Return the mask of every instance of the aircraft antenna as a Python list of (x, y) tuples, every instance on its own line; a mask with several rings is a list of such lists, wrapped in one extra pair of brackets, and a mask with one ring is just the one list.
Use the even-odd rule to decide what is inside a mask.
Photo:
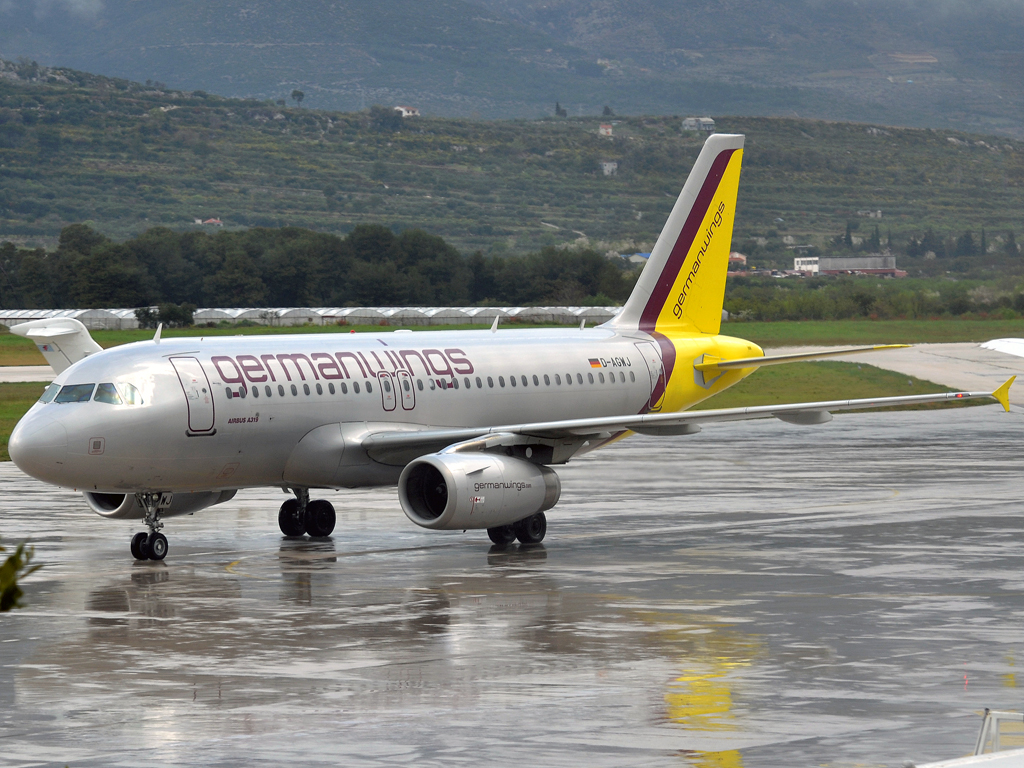
[(498, 324), (500, 317), (501, 316), (497, 315), (494, 318), (492, 325), (490, 329), (492, 333), (496, 332)]
[(153, 339), (155, 343), (159, 344), (160, 343), (163, 324), (159, 322), (155, 335)]

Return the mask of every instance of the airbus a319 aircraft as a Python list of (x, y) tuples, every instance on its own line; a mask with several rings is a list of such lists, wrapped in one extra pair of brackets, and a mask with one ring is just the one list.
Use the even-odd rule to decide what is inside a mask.
[(80, 490), (91, 510), (111, 519), (142, 519), (147, 529), (133, 537), (130, 550), (137, 559), (163, 559), (169, 550), (162, 519), (204, 509), (231, 499), (239, 488), (276, 485), (293, 495), (280, 507), (279, 524), (285, 536), (328, 536), (336, 524), (330, 501), (310, 498), (310, 491), (397, 484), (401, 507), (413, 522), (430, 530), (485, 529), (495, 544), (540, 543), (546, 532), (545, 512), (557, 503), (561, 489), (554, 467), (635, 432), (663, 436), (693, 434), (709, 423), (774, 417), (795, 424), (824, 424), (834, 411), (992, 396), (1008, 408), (1009, 380), (995, 392), (972, 392), (694, 411), (688, 408), (726, 389), (762, 366), (880, 348), (867, 346), (830, 353), (767, 357), (755, 343), (719, 334), (744, 139), (740, 134), (708, 137), (631, 296), (618, 317), (593, 329), (492, 329), (488, 330), (160, 339), (101, 350), (77, 321), (41, 319), (11, 329), (36, 341), (59, 375), (15, 428), (8, 445), (11, 457), (24, 472), (47, 482)]

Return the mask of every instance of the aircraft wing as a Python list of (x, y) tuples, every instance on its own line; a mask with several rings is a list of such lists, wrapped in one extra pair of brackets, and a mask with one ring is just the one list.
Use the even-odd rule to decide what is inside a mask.
[(796, 424), (816, 424), (831, 421), (831, 412), (867, 409), (993, 397), (1009, 411), (1008, 391), (1016, 377), (1012, 377), (993, 392), (962, 392), (847, 400), (840, 400), (666, 413), (656, 413), (516, 424), (488, 427), (376, 432), (368, 435), (361, 442), (362, 446), (373, 459), (394, 456), (410, 451), (449, 448), (471, 450), (483, 450), (518, 436), (554, 440), (569, 438), (606, 438), (625, 430), (656, 435), (684, 434), (699, 431), (699, 425), (708, 423), (773, 418)]
[(981, 344), (982, 348), (993, 350), (1008, 354), (1024, 357), (1024, 339), (1018, 338), (1004, 338), (997, 339)]

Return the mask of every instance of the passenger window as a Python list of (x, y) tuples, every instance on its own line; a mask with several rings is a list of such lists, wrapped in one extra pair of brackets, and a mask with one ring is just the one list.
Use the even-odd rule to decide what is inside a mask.
[(539, 386), (539, 380), (537, 375), (533, 375), (532, 378), (534, 386)]
[(478, 389), (483, 387), (482, 382), (482, 381), (480, 377), (476, 377), (476, 385)]
[(358, 382), (353, 382), (353, 390), (354, 394), (359, 394), (360, 392), (360, 388)]
[(594, 378), (592, 373), (588, 371), (588, 380), (590, 384), (594, 384)]
[(421, 380), (417, 380), (417, 388), (421, 391), (425, 390), (424, 389), (423, 381)]
[(566, 384), (568, 385), (572, 385), (573, 380), (571, 374), (567, 374), (566, 377)]
[(53, 383), (51, 383), (44, 391), (39, 400), (42, 403), (48, 403), (52, 401), (60, 389), (60, 385)]
[(471, 381), (469, 377), (465, 377), (464, 382), (465, 386), (467, 389), (471, 389)]
[(556, 385), (560, 386), (561, 384), (561, 379), (559, 374), (555, 374), (554, 378), (555, 382)]
[(619, 377), (620, 383), (624, 383), (625, 381), (625, 377), (624, 373), (620, 371), (619, 373)]
[(432, 391), (436, 389), (435, 381), (432, 379), (428, 379), (429, 386)]
[(498, 379), (500, 387), (504, 388), (505, 386), (505, 381), (503, 377), (499, 375)]
[(451, 384), (456, 390), (459, 389), (459, 384), (458, 379), (453, 377)]
[[(598, 376), (599, 378), (600, 383), (604, 383), (605, 382), (605, 378), (603, 372), (599, 372)], [(590, 383), (593, 383), (592, 379)]]
[(272, 391), (270, 386), (266, 384), (265, 389), (265, 393), (267, 397), (271, 397), (272, 395)]
[(583, 383), (583, 379), (582, 374), (578, 373), (577, 374), (576, 376), (578, 384), (582, 385)]
[(310, 389), (308, 385), (304, 383), (303, 386), (303, 390), (305, 395), (310, 395)]
[(550, 386), (550, 379), (548, 374), (544, 374), (544, 381), (546, 386)]
[(116, 389), (112, 383), (101, 383), (97, 386), (94, 400), (98, 402), (121, 405), (122, 401)]
[(283, 386), (279, 384), (278, 387), (279, 396), (284, 396), (285, 394), (285, 390)]
[(373, 389), (372, 388), (372, 384), (370, 381), (366, 381), (365, 384), (366, 389), (367, 393), (372, 393)]
[(493, 378), (489, 376), (487, 378), (488, 386), (489, 388), (493, 388), (494, 384), (493, 383)]
[(291, 393), (293, 396), (297, 396), (297, 388), (295, 384), (291, 384), (290, 387)]
[(343, 382), (340, 385), (341, 391), (343, 395), (347, 395), (348, 393), (347, 383)]
[(259, 387), (257, 386), (253, 386), (252, 391), (254, 398), (258, 398), (260, 394)]
[(630, 371), (630, 381), (635, 383), (635, 376), (633, 371)]
[(55, 398), (55, 403), (86, 402), (91, 399), (95, 384), (91, 384), (70, 385), (66, 385), (62, 387), (59, 393)]
[(411, 386), (410, 382), (406, 379), (403, 379), (402, 384), (403, 384), (403, 388), (406, 392), (410, 392), (411, 390)]
[(225, 387), (226, 396), (229, 400), (233, 397), (232, 391), (229, 387)]
[(390, 382), (386, 379), (383, 380), (383, 385), (385, 392), (390, 393), (391, 391), (391, 387)]
[(512, 387), (516, 387), (517, 385), (516, 377), (513, 375), (512, 377), (511, 375), (509, 380)]
[(334, 385), (331, 381), (328, 385), (328, 390), (331, 395), (335, 395), (336, 394), (336, 390)]
[(316, 383), (316, 390), (318, 395), (322, 395), (323, 393), (323, 389), (320, 383)]

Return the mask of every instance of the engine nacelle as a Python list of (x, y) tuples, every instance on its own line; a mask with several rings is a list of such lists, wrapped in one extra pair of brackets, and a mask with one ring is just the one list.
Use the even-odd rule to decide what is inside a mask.
[(558, 475), (549, 468), (516, 458), (486, 453), (441, 453), (419, 457), (405, 467), (398, 484), (400, 502), (407, 516), (416, 524), (426, 528), (445, 530), (480, 529), (507, 525), (553, 507), (559, 499), (561, 487)]
[[(120, 494), (85, 492), (83, 494), (90, 508), (99, 515), (109, 518), (120, 519), (143, 519), (145, 512), (136, 502), (134, 494)], [(193, 493), (174, 493), (170, 507), (160, 510), (161, 517), (168, 517), (186, 514), (228, 501), (235, 496), (236, 490)]]

